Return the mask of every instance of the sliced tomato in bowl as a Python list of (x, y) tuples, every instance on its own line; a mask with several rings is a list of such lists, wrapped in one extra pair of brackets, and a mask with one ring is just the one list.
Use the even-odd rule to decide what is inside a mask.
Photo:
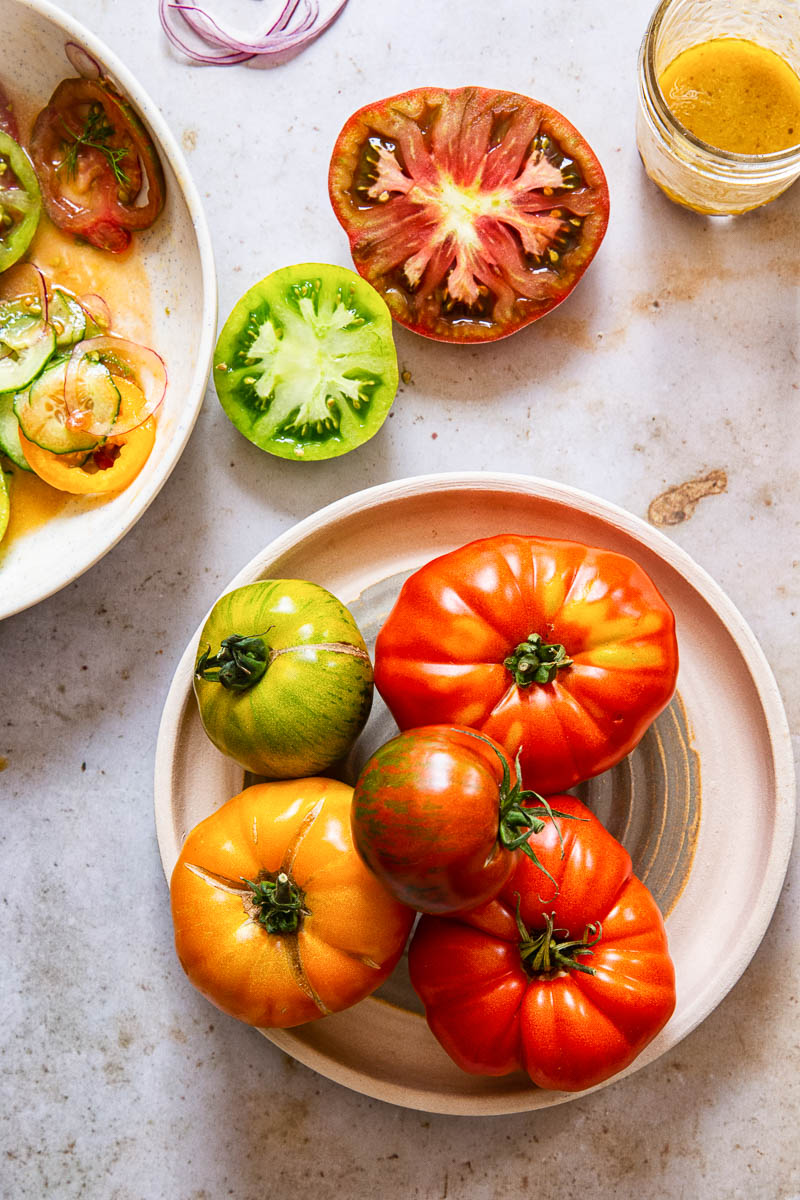
[(436, 340), (471, 343), (506, 337), (552, 310), (572, 291), (597, 251), (607, 228), (609, 210), (608, 185), (597, 157), (577, 129), (556, 110), (524, 95), (470, 86), (452, 90), (426, 87), (393, 96), (362, 108), (347, 121), (335, 144), (329, 174), (329, 192), (336, 216), (347, 232), (356, 268), (383, 295), (395, 319), (414, 331)]

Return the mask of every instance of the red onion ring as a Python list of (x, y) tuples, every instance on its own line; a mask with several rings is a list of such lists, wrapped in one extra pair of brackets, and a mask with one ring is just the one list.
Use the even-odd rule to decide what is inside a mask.
[[(159, 17), (166, 36), (175, 47), (197, 63), (213, 65), (233, 65), (257, 58), (267, 62), (297, 53), (327, 29), (339, 15), (348, 0), (334, 0), (334, 5), (328, 16), (320, 17), (319, 0), (286, 0), (280, 13), (265, 32), (252, 40), (245, 40), (224, 29), (212, 16), (199, 6), (174, 0), (159, 0)], [(183, 40), (175, 26), (179, 21), (205, 45), (219, 49), (222, 53), (208, 54), (196, 49)]]
[[(74, 347), (66, 372), (64, 390), (65, 403), (72, 424), (88, 433), (99, 437), (123, 435), (140, 425), (158, 409), (165, 395), (167, 384), (167, 374), (164, 362), (156, 352), (148, 348), (113, 335), (91, 338), (80, 342)], [(135, 383), (143, 395), (142, 404), (134, 408), (129, 402), (121, 404), (119, 413), (113, 422), (104, 421), (80, 401), (83, 390), (80, 385), (88, 365), (95, 366), (98, 360), (111, 375)]]
[(79, 75), (87, 79), (97, 79), (103, 77), (103, 70), (98, 61), (77, 43), (70, 41), (65, 44), (65, 53), (70, 63)]
[(110, 332), (112, 325), (112, 316), (109, 306), (102, 296), (95, 294), (86, 294), (77, 298), (88, 319), (105, 332)]

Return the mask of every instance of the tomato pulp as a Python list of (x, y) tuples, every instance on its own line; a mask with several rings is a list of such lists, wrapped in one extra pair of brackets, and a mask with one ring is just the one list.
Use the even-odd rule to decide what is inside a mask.
[(348, 120), (335, 143), (329, 174), (329, 192), (336, 215), (348, 235), (356, 268), (383, 294), (395, 319), (416, 332), (438, 340), (472, 343), (505, 337), (549, 312), (573, 290), (603, 240), (609, 216), (608, 190), (602, 167), (585, 139), (560, 113), (537, 100), (515, 93), (466, 86), (458, 89), (419, 88), (363, 107)]

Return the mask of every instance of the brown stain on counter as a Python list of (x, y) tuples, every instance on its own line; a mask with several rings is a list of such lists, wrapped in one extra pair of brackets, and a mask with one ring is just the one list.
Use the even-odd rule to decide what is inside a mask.
[(658, 495), (649, 505), (647, 516), (649, 522), (655, 526), (673, 526), (683, 522), (692, 516), (699, 500), (709, 495), (719, 494), (727, 491), (727, 472), (722, 469), (718, 469), (670, 488)]

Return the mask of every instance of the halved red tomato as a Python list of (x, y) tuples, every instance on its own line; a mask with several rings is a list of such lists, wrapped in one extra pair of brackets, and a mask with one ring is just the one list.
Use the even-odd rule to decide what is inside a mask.
[(154, 145), (142, 122), (126, 100), (103, 79), (63, 79), (35, 121), (31, 139), (31, 154), (37, 171), (48, 216), (57, 226), (115, 254), (128, 249), (132, 232), (149, 228), (162, 210), (165, 197), (164, 174)]
[(599, 247), (607, 227), (609, 211), (608, 187), (601, 165), (582, 135), (557, 110), (523, 95), (474, 87), (454, 89), (420, 88), (365, 106), (348, 120), (337, 139), (330, 166), (329, 191), (336, 216), (347, 232), (356, 268), (383, 295), (396, 320), (416, 332), (437, 340), (470, 343), (504, 338), (550, 311), (572, 291)]

